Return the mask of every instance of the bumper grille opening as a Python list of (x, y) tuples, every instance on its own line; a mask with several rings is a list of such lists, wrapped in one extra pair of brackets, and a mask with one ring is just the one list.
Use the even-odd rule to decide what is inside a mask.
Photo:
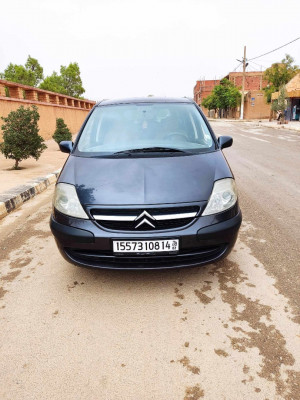
[(212, 262), (222, 256), (228, 248), (228, 245), (225, 244), (221, 245), (195, 249), (181, 250), (176, 254), (160, 254), (144, 256), (146, 255), (120, 255), (116, 256), (110, 251), (100, 251), (66, 248), (64, 249), (67, 255), (74, 261), (80, 264), (94, 266), (113, 268), (133, 268), (153, 268), (174, 267), (184, 265), (186, 266), (191, 265), (191, 266), (208, 262)]

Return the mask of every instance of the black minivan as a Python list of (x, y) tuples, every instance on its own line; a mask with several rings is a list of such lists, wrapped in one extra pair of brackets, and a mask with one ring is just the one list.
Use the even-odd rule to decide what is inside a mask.
[(61, 151), (70, 153), (56, 184), (50, 226), (59, 249), (65, 259), (76, 265), (99, 268), (139, 270), (198, 266), (216, 261), (228, 255), (235, 243), (242, 218), (238, 203), (237, 190), (233, 175), (221, 150), (232, 145), (232, 138), (227, 136), (216, 137), (201, 110), (193, 101), (186, 98), (180, 99), (150, 97), (99, 102), (89, 113), (74, 143), (70, 142), (60, 142)]

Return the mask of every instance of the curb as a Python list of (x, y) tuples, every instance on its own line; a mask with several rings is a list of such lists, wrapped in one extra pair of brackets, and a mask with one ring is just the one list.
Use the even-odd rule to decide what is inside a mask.
[(24, 203), (42, 192), (47, 189), (47, 187), (56, 182), (57, 178), (60, 173), (61, 169), (56, 171), (43, 177), (39, 177), (32, 180), (23, 185), (17, 186), (10, 189), (6, 192), (0, 194), (0, 220), (8, 214), (19, 207)]
[(276, 129), (284, 129), (296, 132), (300, 132), (300, 126), (298, 130), (298, 128), (291, 127), (287, 125), (289, 124), (278, 124), (278, 126), (270, 126), (264, 123), (258, 123), (259, 127), (260, 126)]
[(249, 124), (256, 126), (261, 126), (273, 129), (284, 129), (296, 132), (300, 132), (300, 122), (299, 124), (299, 128), (292, 127), (287, 124), (283, 124), (273, 125), (271, 126), (266, 123), (257, 121), (249, 120), (234, 120), (228, 119), (222, 118), (224, 119), (219, 119), (207, 118), (209, 122), (239, 122)]

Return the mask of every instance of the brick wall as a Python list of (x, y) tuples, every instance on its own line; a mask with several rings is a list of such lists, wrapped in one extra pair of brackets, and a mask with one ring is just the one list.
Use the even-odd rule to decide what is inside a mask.
[[(265, 73), (258, 71), (254, 72), (246, 72), (245, 77), (245, 90), (261, 90), (266, 87), (268, 83), (267, 81), (263, 79), (263, 74)], [(229, 73), (228, 78), (236, 87), (242, 87), (242, 72), (233, 72)]]
[(200, 105), (203, 99), (209, 95), (212, 91), (215, 86), (220, 84), (220, 80), (200, 80), (198, 81), (197, 81), (195, 86), (194, 89), (194, 99), (196, 103)]
[[(72, 133), (77, 133), (90, 110), (96, 102), (88, 100), (75, 98), (23, 85), (3, 80), (0, 80), (0, 115), (5, 117), (12, 111), (14, 111), (22, 105), (26, 107), (33, 105), (37, 105), (40, 116), (39, 125), (40, 130), (39, 134), (46, 140), (51, 138), (55, 130), (56, 124), (56, 118), (63, 118)], [(0, 121), (0, 138), (1, 136), (1, 129), (2, 121)], [(8, 90), (9, 97), (6, 96)]]
[[(220, 84), (220, 80), (201, 80), (197, 81), (195, 86), (194, 89), (194, 101), (199, 105), (201, 105), (203, 99), (205, 98), (212, 93), (213, 89), (215, 86)], [(208, 115), (208, 110), (202, 106), (201, 107), (202, 109), (205, 114)]]

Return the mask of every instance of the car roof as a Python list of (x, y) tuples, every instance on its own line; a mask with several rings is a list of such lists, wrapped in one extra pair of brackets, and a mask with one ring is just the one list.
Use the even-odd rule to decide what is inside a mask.
[(152, 97), (143, 97), (131, 98), (117, 99), (103, 100), (96, 104), (98, 105), (96, 106), (123, 104), (144, 103), (193, 103), (193, 100), (190, 99), (185, 97), (184, 98), (180, 98), (158, 97), (154, 97), (150, 96)]

